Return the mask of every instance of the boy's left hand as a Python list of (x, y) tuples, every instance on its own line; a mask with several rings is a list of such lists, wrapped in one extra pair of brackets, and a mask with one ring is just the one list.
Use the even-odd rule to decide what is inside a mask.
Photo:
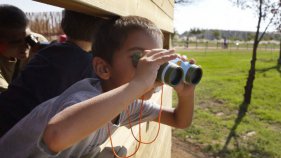
[[(185, 84), (181, 79), (181, 82), (177, 85), (173, 87), (177, 93), (179, 97), (180, 96), (188, 96), (190, 94), (194, 93), (195, 87), (195, 85), (189, 84)], [(193, 59), (190, 59), (189, 61), (185, 55), (182, 55), (184, 56), (178, 55), (178, 59), (179, 58), (184, 61), (188, 61), (190, 64), (194, 64), (197, 62)]]

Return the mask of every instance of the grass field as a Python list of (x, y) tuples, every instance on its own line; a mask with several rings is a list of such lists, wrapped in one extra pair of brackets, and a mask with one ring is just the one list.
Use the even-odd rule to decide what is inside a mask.
[[(177, 129), (173, 130), (173, 134), (185, 140), (201, 146), (204, 152), (214, 156), (221, 151), (237, 117), (239, 106), (242, 103), (244, 91), (252, 54), (251, 51), (227, 52), (218, 51), (210, 52), (191, 52), (182, 51), (178, 53), (187, 55), (190, 58), (195, 58), (198, 65), (201, 65), (203, 69), (203, 77), (196, 90), (196, 105), (192, 127), (182, 130)], [(278, 52), (264, 52), (260, 51), (257, 56), (256, 69), (256, 78), (255, 78), (251, 104), (246, 115), (236, 129), (235, 139), (230, 142), (226, 155), (220, 157), (246, 158), (251, 157), (262, 157), (270, 158), (281, 157), (281, 69), (277, 67)], [(176, 96), (173, 94), (173, 102), (176, 103)]]

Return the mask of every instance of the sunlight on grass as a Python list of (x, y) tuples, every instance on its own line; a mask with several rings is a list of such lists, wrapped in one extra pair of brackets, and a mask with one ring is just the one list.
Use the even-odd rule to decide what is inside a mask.
[[(205, 151), (212, 155), (217, 154), (222, 148), (237, 116), (238, 109), (243, 100), (244, 88), (250, 66), (250, 62), (252, 53), (244, 51), (234, 52), (221, 52), (178, 52), (186, 55), (190, 58), (195, 58), (198, 65), (201, 65), (203, 69), (203, 77), (196, 90), (196, 109), (194, 115), (193, 123), (191, 127), (185, 130), (179, 130), (177, 129), (173, 131), (174, 135), (184, 138), (187, 141), (191, 141), (202, 145)], [(256, 66), (256, 76), (252, 96), (252, 101), (250, 105), (246, 116), (236, 130), (236, 135), (235, 140), (232, 139), (225, 157), (235, 157), (239, 158), (248, 157), (281, 157), (281, 153), (280, 149), (281, 145), (281, 73), (277, 68), (278, 52), (258, 52)], [(173, 98), (173, 104), (175, 104), (177, 99), (174, 93)]]

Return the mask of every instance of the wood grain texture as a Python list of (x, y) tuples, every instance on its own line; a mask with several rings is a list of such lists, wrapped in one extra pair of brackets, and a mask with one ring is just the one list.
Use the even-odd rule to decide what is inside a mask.
[(36, 1), (64, 8), (77, 11), (96, 16), (103, 17), (108, 17), (116, 15), (124, 16), (131, 15), (136, 15), (145, 17), (149, 19), (155, 23), (161, 29), (168, 32), (173, 32), (173, 21), (174, 7), (173, 0), (34, 0)]

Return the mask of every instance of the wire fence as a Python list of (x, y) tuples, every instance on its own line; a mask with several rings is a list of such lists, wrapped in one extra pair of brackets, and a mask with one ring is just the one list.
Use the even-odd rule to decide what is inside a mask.
[[(227, 51), (242, 50), (252, 50), (253, 46), (253, 42), (242, 42), (230, 41), (226, 43), (225, 43), (218, 41), (191, 41), (187, 42), (173, 42), (173, 46), (182, 48), (196, 50), (196, 49), (200, 50), (204, 50), (207, 51), (216, 49), (217, 50), (219, 49)], [(268, 51), (276, 51), (280, 49), (280, 43), (277, 41), (261, 41), (258, 48), (259, 50)]]

